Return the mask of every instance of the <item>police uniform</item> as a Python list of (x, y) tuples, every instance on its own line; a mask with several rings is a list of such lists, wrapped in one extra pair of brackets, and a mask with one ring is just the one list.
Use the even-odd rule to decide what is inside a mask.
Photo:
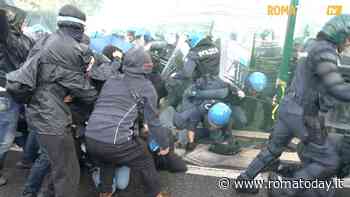
[[(252, 179), (281, 155), (285, 148), (291, 141), (293, 137), (299, 138), (304, 145), (304, 148), (301, 159), (303, 163), (303, 167), (295, 172), (292, 177), (298, 179), (327, 179), (335, 175), (339, 164), (339, 157), (336, 153), (336, 149), (332, 144), (324, 131), (323, 119), (318, 113), (327, 111), (334, 105), (334, 98), (344, 101), (350, 101), (349, 85), (345, 83), (340, 73), (338, 72), (337, 63), (338, 58), (336, 45), (329, 41), (322, 39), (318, 39), (311, 47), (307, 57), (303, 58), (297, 68), (296, 73), (286, 95), (281, 102), (279, 112), (279, 118), (275, 125), (268, 144), (249, 165), (245, 172), (240, 175), (238, 179)], [(278, 195), (293, 196), (302, 189), (297, 190), (285, 189), (280, 189)]]

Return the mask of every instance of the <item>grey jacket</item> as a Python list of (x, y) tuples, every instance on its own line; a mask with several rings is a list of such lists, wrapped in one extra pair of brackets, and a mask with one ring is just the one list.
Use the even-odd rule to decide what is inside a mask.
[(89, 120), (86, 130), (86, 136), (95, 140), (110, 144), (122, 144), (132, 139), (134, 135), (138, 134), (135, 124), (138, 117), (138, 105), (136, 100), (131, 93), (130, 89), (137, 91), (140, 97), (144, 102), (143, 113), (145, 121), (148, 125), (151, 132), (161, 147), (165, 148), (169, 146), (169, 140), (167, 137), (166, 129), (162, 127), (158, 117), (157, 102), (157, 94), (151, 82), (142, 75), (121, 75), (108, 79), (103, 88), (98, 99), (93, 112)]

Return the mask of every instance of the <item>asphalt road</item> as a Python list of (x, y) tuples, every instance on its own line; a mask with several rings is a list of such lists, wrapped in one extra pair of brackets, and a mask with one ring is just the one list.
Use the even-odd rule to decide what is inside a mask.
[[(231, 190), (224, 190), (218, 189), (217, 184), (218, 177), (210, 177), (187, 174), (171, 174), (164, 172), (166, 173), (161, 173), (162, 183), (162, 191), (167, 192), (172, 197), (217, 197), (215, 196), (229, 197), (233, 196)], [(5, 166), (4, 175), (10, 179), (7, 185), (0, 188), (0, 197), (20, 197), (23, 190), (23, 186), (26, 178), (29, 172), (28, 170), (19, 170), (14, 167), (16, 162), (20, 159), (21, 152), (10, 152), (10, 153)], [(130, 184), (126, 190), (119, 193), (118, 197), (144, 197), (144, 191), (137, 174), (132, 172)], [(82, 174), (79, 194), (78, 197), (97, 197), (98, 195), (93, 184), (91, 179), (86, 170), (82, 169)], [(262, 196), (261, 194), (256, 196)]]
[[(254, 197), (265, 197), (267, 192), (263, 190), (258, 194), (254, 195), (240, 194), (239, 195), (229, 190), (223, 190), (218, 188), (218, 177), (189, 174), (177, 174), (161, 173), (162, 183), (162, 191), (169, 193), (169, 197)], [(30, 173), (26, 170), (18, 170), (13, 167), (20, 157), (21, 152), (11, 152), (6, 163), (6, 168), (4, 172), (5, 176), (10, 178), (7, 185), (0, 188), (0, 197), (20, 197), (26, 177)], [(131, 175), (131, 181), (127, 189), (119, 193), (117, 197), (145, 197), (144, 192), (137, 174), (133, 173)], [(80, 189), (78, 197), (99, 197), (86, 170), (83, 170), (81, 180)], [(344, 191), (339, 191), (337, 197), (348, 197), (350, 193), (349, 190)]]

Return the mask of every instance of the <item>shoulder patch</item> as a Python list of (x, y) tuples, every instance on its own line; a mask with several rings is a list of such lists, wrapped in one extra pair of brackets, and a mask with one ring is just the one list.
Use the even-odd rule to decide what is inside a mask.
[(214, 55), (219, 53), (219, 51), (217, 47), (213, 47), (211, 48), (199, 51), (198, 54), (199, 57), (210, 56)]

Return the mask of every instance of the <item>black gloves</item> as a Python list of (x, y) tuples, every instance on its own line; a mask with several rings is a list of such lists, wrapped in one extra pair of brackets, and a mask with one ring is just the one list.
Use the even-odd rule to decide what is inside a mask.
[(0, 8), (0, 36), (1, 34), (0, 39), (0, 43), (6, 43), (9, 32), (10, 27), (9, 24), (7, 15), (6, 10)]
[(177, 173), (186, 172), (187, 170), (186, 162), (179, 156), (172, 152), (169, 152), (169, 154), (164, 156), (154, 155), (155, 167), (156, 165), (157, 170), (164, 171), (168, 171), (172, 173)]

